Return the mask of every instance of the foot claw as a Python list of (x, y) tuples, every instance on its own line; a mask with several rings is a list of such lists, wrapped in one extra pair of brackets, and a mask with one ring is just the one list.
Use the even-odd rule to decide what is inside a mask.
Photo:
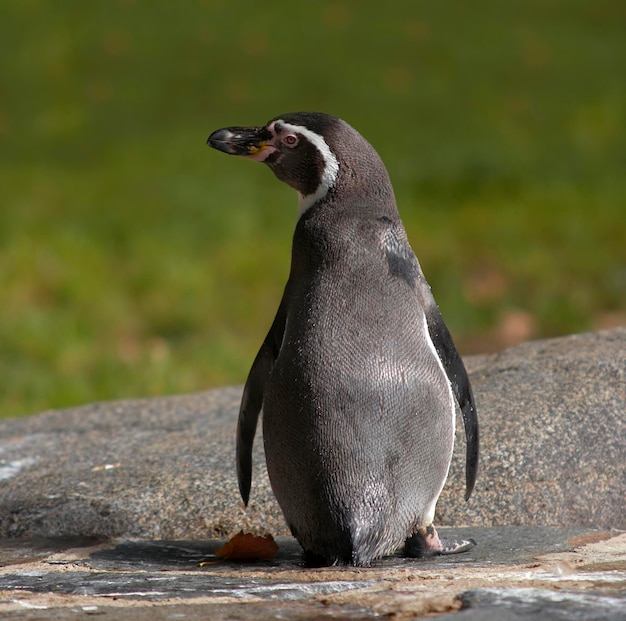
[(456, 540), (445, 538), (441, 539), (433, 525), (419, 530), (406, 540), (405, 545), (405, 555), (409, 557), (425, 557), (437, 555), (448, 555), (466, 552), (476, 546), (476, 542), (472, 539), (460, 540)]
[(445, 538), (441, 539), (442, 546), (442, 550), (438, 552), (438, 554), (445, 555), (461, 553), (467, 552), (471, 549), (477, 545), (474, 539), (469, 539), (457, 541), (458, 540), (452, 540)]

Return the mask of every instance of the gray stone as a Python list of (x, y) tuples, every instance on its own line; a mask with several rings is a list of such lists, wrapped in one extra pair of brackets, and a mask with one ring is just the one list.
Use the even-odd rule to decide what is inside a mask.
[(484, 620), (486, 612), (492, 612), (494, 619), (519, 619), (543, 621), (623, 621), (626, 617), (626, 598), (618, 593), (604, 594), (596, 593), (582, 593), (578, 591), (562, 591), (556, 592), (546, 589), (526, 588), (524, 589), (479, 589), (462, 593), (460, 598), (464, 608), (471, 612), (450, 615), (448, 621), (465, 621), (469, 619)]
[(439, 523), (449, 525), (472, 524), (482, 525), (517, 524), (626, 529), (626, 326), (611, 330), (527, 343), (494, 355), (468, 358), (468, 366), (476, 397), (482, 435), (480, 467), (476, 492), (466, 505), (462, 500), (463, 441), (458, 433), (449, 480), (439, 502)]
[[(103, 403), (73, 409), (53, 411), (28, 418), (1, 421), (0, 435), (0, 537), (120, 536), (153, 539), (201, 540), (228, 537), (239, 530), (268, 531), (276, 535), (288, 534), (267, 480), (260, 436), (255, 448), (255, 465), (250, 507), (245, 511), (238, 493), (234, 465), (234, 434), (241, 387), (176, 397)], [(450, 477), (439, 503), (438, 524), (486, 526), (503, 524), (626, 528), (626, 426), (626, 328), (525, 344), (495, 355), (467, 358), (481, 421), (482, 449), (478, 486), (469, 503), (463, 501), (464, 441), (460, 430)]]
[[(475, 621), (493, 619), (537, 621), (566, 619), (621, 620), (626, 606), (626, 534), (570, 528), (507, 526), (503, 527), (472, 527), (479, 545), (466, 554), (415, 560), (392, 555), (368, 568), (341, 567), (310, 569), (302, 567), (298, 544), (292, 537), (278, 537), (279, 553), (271, 560), (252, 562), (216, 562), (215, 551), (224, 541), (110, 541), (94, 538), (35, 539), (5, 539), (0, 541), (0, 618), (5, 619), (74, 619), (78, 616), (95, 615), (103, 619), (175, 619), (229, 621), (234, 619), (262, 621), (280, 618), (306, 620), (411, 619), (442, 612), (442, 619)], [(469, 529), (442, 529), (443, 534), (456, 538), (465, 537)]]

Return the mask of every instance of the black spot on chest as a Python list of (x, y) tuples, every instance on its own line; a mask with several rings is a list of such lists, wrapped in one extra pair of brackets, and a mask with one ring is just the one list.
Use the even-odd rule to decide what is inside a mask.
[(382, 236), (382, 244), (391, 275), (402, 279), (413, 288), (419, 273), (419, 269), (417, 260), (407, 240), (403, 230), (399, 231), (397, 226), (388, 217), (382, 217), (377, 220), (385, 225), (385, 229)]

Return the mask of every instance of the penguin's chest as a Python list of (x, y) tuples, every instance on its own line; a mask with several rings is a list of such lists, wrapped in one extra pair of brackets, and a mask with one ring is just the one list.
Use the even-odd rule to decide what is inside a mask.
[[(397, 546), (436, 499), (448, 469), (454, 436), (454, 405), (450, 385), (430, 341), (423, 311), (406, 282), (379, 277), (373, 272), (345, 272), (310, 282), (290, 292), (290, 304), (282, 344), (266, 388), (263, 404), (263, 434), (267, 465), (272, 487), (293, 531), (302, 536), (317, 524), (323, 525), (310, 536), (312, 541), (354, 519), (377, 525), (372, 528)], [(393, 522), (393, 537), (382, 522)]]
[(264, 400), (264, 434), (271, 445), (290, 444), (317, 454), (337, 445), (347, 446), (372, 445), (377, 458), (387, 458), (406, 442), (406, 437), (444, 435), (450, 438), (454, 409), (449, 384), (429, 340), (423, 311), (404, 283), (370, 278), (368, 283), (362, 280), (367, 276), (322, 281), (307, 289), (300, 298), (296, 297), (288, 315), (282, 346), (269, 380)]

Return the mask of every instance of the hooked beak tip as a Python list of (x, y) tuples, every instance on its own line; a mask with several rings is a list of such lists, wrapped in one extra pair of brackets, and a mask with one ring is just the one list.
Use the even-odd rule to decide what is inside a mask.
[(232, 139), (234, 135), (229, 129), (219, 129), (212, 133), (207, 140), (207, 144), (213, 148), (226, 153), (234, 154), (232, 147)]

